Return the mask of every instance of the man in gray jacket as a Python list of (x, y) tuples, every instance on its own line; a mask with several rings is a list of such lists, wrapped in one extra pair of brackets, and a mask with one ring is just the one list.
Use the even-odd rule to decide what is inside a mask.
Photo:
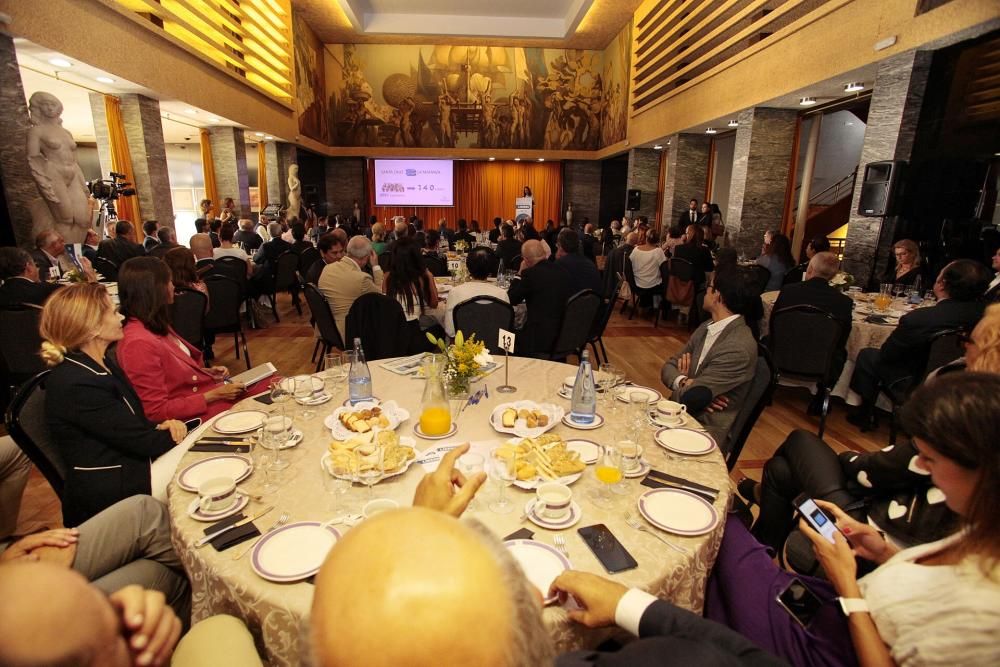
[(673, 400), (686, 404), (689, 413), (698, 418), (723, 451), (728, 453), (727, 435), (742, 406), (753, 380), (757, 359), (757, 344), (743, 317), (754, 296), (753, 279), (744, 268), (720, 270), (707, 284), (703, 308), (712, 317), (697, 328), (681, 351), (668, 360), (661, 370), (661, 380), (673, 393)]

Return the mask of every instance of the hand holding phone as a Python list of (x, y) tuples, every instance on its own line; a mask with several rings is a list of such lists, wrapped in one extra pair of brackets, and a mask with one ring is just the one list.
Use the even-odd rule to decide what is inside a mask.
[(806, 522), (816, 531), (832, 544), (835, 544), (834, 534), (840, 532), (835, 523), (814, 501), (803, 493), (795, 499), (793, 504)]

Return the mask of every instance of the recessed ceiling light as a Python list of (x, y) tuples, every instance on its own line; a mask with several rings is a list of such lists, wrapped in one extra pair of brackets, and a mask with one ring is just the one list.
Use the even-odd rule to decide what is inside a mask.
[(273, 140), (274, 138), (273, 136), (269, 136), (269, 135), (264, 137), (265, 140)]
[(657, 144), (653, 146), (654, 151), (655, 150), (662, 150), (663, 146), (658, 144)]
[(115, 79), (105, 76), (98, 76), (95, 80), (101, 83), (110, 84), (115, 84)]
[(55, 57), (48, 60), (49, 64), (58, 67), (70, 67), (74, 64), (68, 60), (64, 58), (59, 57)]
[(539, 163), (540, 162), (544, 162), (546, 160), (543, 158), (538, 158)]
[(804, 106), (811, 106), (817, 103), (815, 98), (809, 97), (804, 97), (800, 99), (799, 105)]
[(221, 119), (217, 117), (212, 116), (207, 120), (214, 123), (221, 122)]
[(738, 127), (739, 123), (736, 119), (733, 119), (728, 122), (728, 127)]
[(708, 127), (705, 131), (706, 134), (716, 134), (717, 130), (711, 127)]
[(488, 161), (495, 161), (496, 158), (494, 157), (490, 157), (489, 156)]
[(255, 136), (262, 137), (266, 136), (263, 134), (265, 133), (260, 132), (255, 132)]
[(197, 115), (198, 111), (192, 108), (186, 108), (183, 112), (189, 115)]
[(845, 92), (856, 92), (864, 89), (864, 84), (861, 82), (852, 82), (845, 85)]
[(521, 161), (521, 158), (517, 157), (518, 158), (514, 158), (514, 161), (518, 162)]

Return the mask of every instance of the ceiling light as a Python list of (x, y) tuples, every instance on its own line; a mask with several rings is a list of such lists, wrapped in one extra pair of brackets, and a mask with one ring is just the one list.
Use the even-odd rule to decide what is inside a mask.
[(192, 108), (186, 108), (183, 112), (189, 115), (197, 115), (198, 111)]
[(266, 136), (263, 134), (265, 133), (260, 132), (255, 132), (255, 136), (262, 137)]
[(495, 161), (496, 158), (494, 157), (490, 157), (489, 156), (488, 161)]
[(98, 76), (95, 80), (101, 83), (110, 84), (115, 84), (115, 79), (105, 76)]
[(513, 159), (515, 160), (513, 161), (517, 162), (521, 161), (521, 158), (518, 157)]
[(845, 92), (856, 92), (864, 89), (864, 84), (861, 82), (852, 82), (845, 85)]
[(543, 158), (538, 158), (538, 162), (543, 162), (546, 160)]
[(207, 119), (211, 122), (216, 123), (221, 122), (221, 119), (217, 117), (212, 116)]
[(804, 97), (800, 99), (799, 105), (804, 106), (811, 106), (816, 104), (816, 99), (811, 97)]
[(728, 122), (727, 126), (732, 128), (737, 127), (738, 127), (739, 123), (736, 119), (733, 119)]
[(716, 134), (717, 130), (711, 127), (708, 127), (705, 131), (706, 134)]
[(58, 67), (70, 67), (74, 64), (68, 60), (64, 58), (59, 57), (55, 57), (48, 60), (49, 64)]
[(268, 135), (263, 138), (266, 140), (274, 140), (274, 137), (269, 135)]
[(658, 144), (657, 144), (653, 146), (654, 151), (655, 150), (662, 150), (663, 146)]

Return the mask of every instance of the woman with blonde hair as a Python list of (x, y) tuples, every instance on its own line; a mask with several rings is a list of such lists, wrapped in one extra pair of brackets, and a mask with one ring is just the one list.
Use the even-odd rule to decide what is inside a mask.
[(122, 338), (122, 321), (103, 285), (83, 283), (66, 286), (52, 295), (43, 308), (39, 329), (43, 339), (41, 357), (53, 369), (45, 381), (45, 403), (46, 419), (54, 442), (66, 466), (66, 478), (62, 500), (64, 525), (75, 526), (122, 499), (138, 494), (152, 494), (151, 465), (154, 460), (169, 451), (186, 436), (186, 426), (177, 420), (165, 420), (157, 425), (146, 418), (141, 401), (113, 356), (107, 355), (108, 347)]
[(387, 245), (385, 241), (385, 229), (382, 223), (375, 223), (371, 228), (371, 234), (372, 248), (376, 255), (378, 255), (384, 252)]
[(893, 246), (893, 251), (895, 259), (895, 266), (889, 268), (883, 278), (882, 282), (900, 285), (912, 286), (917, 282), (918, 278), (922, 279), (923, 275), (922, 259), (917, 243), (909, 239), (903, 239), (896, 242)]

